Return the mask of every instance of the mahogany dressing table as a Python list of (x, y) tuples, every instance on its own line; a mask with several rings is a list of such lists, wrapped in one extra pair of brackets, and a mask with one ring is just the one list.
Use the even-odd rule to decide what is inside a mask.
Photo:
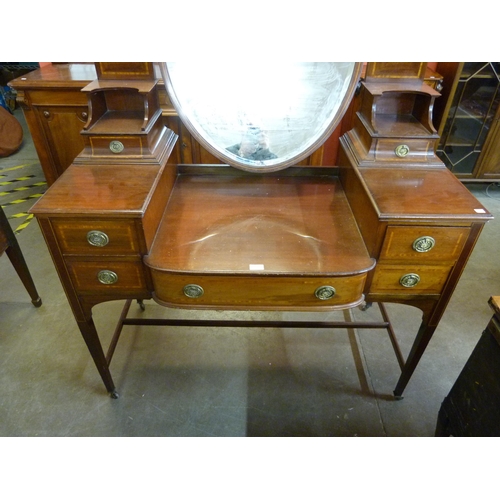
[[(353, 129), (341, 138), (339, 167), (323, 168), (293, 167), (325, 140), (344, 112), (358, 83), (361, 65), (352, 65), (343, 83), (342, 96), (313, 142), (287, 148), (287, 141), (272, 140), (272, 127), (262, 131), (255, 121), (247, 121), (236, 149), (219, 147), (195, 115), (201, 103), (186, 113), (186, 96), (175, 93), (175, 67), (162, 67), (171, 98), (183, 122), (209, 151), (227, 161), (227, 165), (180, 165), (173, 149), (177, 136), (163, 125), (152, 63), (96, 63), (98, 79), (82, 90), (88, 95), (89, 117), (82, 133), (85, 148), (33, 208), (45, 238), (82, 335), (109, 394), (118, 397), (109, 367), (122, 327), (129, 324), (204, 326), (288, 326), (310, 328), (346, 328), (343, 322), (298, 322), (154, 320), (126, 318), (132, 300), (152, 299), (164, 306), (197, 309), (327, 311), (379, 303), (384, 319), (381, 323), (349, 323), (363, 328), (386, 328), (390, 335), (402, 371), (393, 394), (400, 398), (437, 326), (484, 224), (492, 217), (433, 153), (438, 136), (431, 123), (432, 105), (438, 93), (422, 83), (425, 63), (369, 63), (365, 81), (361, 86), (362, 100)], [(382, 303), (395, 301), (422, 309), (422, 323), (408, 357), (404, 360)], [(107, 354), (103, 348), (92, 318), (92, 307), (100, 302), (127, 299)], [(245, 151), (248, 133), (255, 146), (249, 153)]]

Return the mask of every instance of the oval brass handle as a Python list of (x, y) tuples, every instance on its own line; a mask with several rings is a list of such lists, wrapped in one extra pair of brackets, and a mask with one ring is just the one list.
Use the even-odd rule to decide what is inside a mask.
[(111, 140), (109, 147), (112, 152), (116, 154), (118, 154), (122, 152), (124, 149), (124, 144), (117, 140), (113, 140), (112, 142)]
[(409, 273), (402, 276), (399, 281), (402, 286), (409, 288), (415, 287), (419, 282), (420, 281), (420, 277), (418, 274), (414, 273)]
[(102, 247), (106, 246), (109, 242), (109, 238), (106, 233), (96, 230), (92, 230), (87, 233), (87, 240), (90, 245), (98, 247)]
[(118, 280), (118, 276), (115, 272), (108, 270), (100, 270), (97, 276), (99, 282), (105, 285), (115, 284)]
[(435, 245), (435, 239), (429, 236), (423, 236), (418, 238), (414, 241), (412, 246), (415, 251), (422, 253), (430, 251)]
[(195, 284), (189, 284), (185, 286), (184, 285), (183, 291), (186, 296), (190, 298), (197, 298), (201, 297), (204, 293), (204, 289), (200, 286)]
[(44, 111), (43, 114), (45, 118), (49, 118), (50, 116), (50, 112), (48, 111)]
[(319, 286), (315, 291), (315, 295), (318, 299), (323, 300), (328, 300), (334, 297), (336, 293), (336, 291), (334, 287), (330, 286)]
[(402, 145), (398, 145), (395, 149), (395, 154), (399, 157), (403, 158), (407, 156), (409, 154), (410, 150), (410, 149), (407, 145), (401, 144)]

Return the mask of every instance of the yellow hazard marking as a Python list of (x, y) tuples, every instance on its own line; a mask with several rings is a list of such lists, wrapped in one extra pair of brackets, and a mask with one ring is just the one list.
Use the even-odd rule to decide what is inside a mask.
[(4, 191), (0, 191), (0, 196), (6, 196), (15, 192), (28, 190), (32, 188), (37, 187), (43, 186), (47, 184), (46, 182), (37, 182), (39, 183), (35, 183), (28, 186), (22, 186), (9, 190)]
[(7, 181), (4, 181), (0, 182), (0, 186), (7, 185), (17, 182), (19, 182), (31, 179), (32, 178), (36, 176), (34, 175), (29, 175), (27, 176), (21, 177)]
[(27, 227), (31, 221), (33, 217), (33, 214), (30, 214), (25, 221), (14, 230), (15, 235)]
[(22, 203), (30, 199), (37, 198), (43, 196), (43, 193), (38, 193), (40, 194), (34, 194), (22, 199), (16, 200), (6, 203), (3, 205), (1, 206), (3, 207), (17, 204)]
[[(36, 161), (2, 169), (0, 167), (0, 179), (4, 179), (0, 183), (0, 187), (5, 186), (9, 186), (16, 183), (32, 179), (38, 175), (32, 174), (23, 176), (9, 180), (9, 176), (5, 173), (23, 169), (27, 167), (40, 166), (40, 162)], [(19, 213), (9, 216), (8, 219), (25, 219), (13, 232), (17, 234), (27, 227), (33, 219), (34, 215), (27, 212), (19, 212)], [(26, 191), (33, 188), (37, 188), (48, 185), (46, 181), (40, 181), (30, 185), (22, 186), (7, 190), (0, 190), (0, 196), (7, 196), (10, 194), (22, 191)], [(41, 197), (44, 193), (36, 193), (20, 199), (5, 203), (2, 207), (17, 205), (21, 203)]]
[(8, 217), (10, 219), (16, 218), (27, 217), (30, 215), (28, 212), (23, 212), (15, 214), (14, 214)]
[(11, 171), (28, 167), (33, 166), (38, 164), (39, 166), (39, 162), (34, 162), (32, 163), (24, 164), (8, 168), (2, 169), (0, 171), (3, 172)]

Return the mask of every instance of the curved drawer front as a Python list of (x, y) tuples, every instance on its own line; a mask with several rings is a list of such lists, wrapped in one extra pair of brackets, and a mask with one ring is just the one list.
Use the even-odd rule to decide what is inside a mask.
[(380, 256), (380, 260), (390, 259), (395, 260), (412, 260), (413, 262), (436, 261), (454, 261), (458, 258), (470, 231), (470, 227), (444, 227), (422, 226), (388, 226)]
[(93, 220), (62, 219), (60, 220), (53, 220), (52, 224), (62, 251), (65, 254), (70, 254), (101, 255), (112, 254), (116, 255), (123, 254), (138, 254), (140, 250), (137, 236), (134, 221), (116, 220)]
[(352, 276), (334, 277), (294, 277), (272, 276), (235, 276), (178, 274), (152, 269), (153, 280), (156, 299), (161, 303), (188, 308), (216, 308), (241, 309), (248, 308), (264, 310), (269, 309), (329, 309), (352, 307), (364, 301), (362, 293), (367, 273)]
[(376, 266), (372, 283), (370, 289), (370, 293), (393, 293), (416, 294), (439, 294), (446, 282), (452, 268), (451, 266), (439, 266), (427, 265), (422, 267), (409, 265), (381, 265)]

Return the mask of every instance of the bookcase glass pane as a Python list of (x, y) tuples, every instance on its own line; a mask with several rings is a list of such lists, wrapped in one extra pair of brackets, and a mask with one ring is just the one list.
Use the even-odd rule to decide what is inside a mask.
[(478, 62), (464, 64), (443, 131), (437, 154), (452, 171), (457, 174), (472, 174), (483, 147), (500, 101), (499, 86), (500, 63)]

